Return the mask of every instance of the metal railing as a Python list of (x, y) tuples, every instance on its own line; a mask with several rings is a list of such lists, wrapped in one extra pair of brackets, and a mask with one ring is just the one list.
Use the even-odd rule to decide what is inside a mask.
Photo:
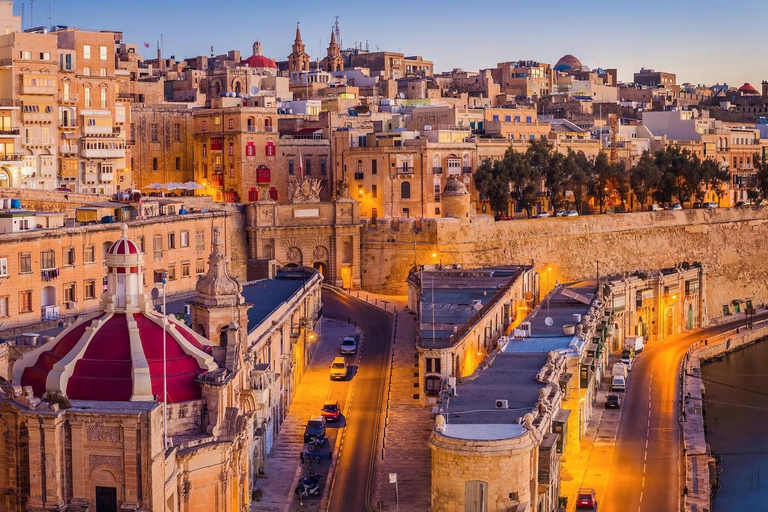
[(432, 169), (432, 173), (435, 174), (442, 174), (443, 172), (443, 168), (441, 167), (433, 167)]

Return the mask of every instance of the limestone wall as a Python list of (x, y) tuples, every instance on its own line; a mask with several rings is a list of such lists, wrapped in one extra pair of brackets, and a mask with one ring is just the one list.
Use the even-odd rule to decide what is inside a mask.
[(460, 264), (467, 268), (488, 265), (534, 263), (537, 270), (552, 266), (549, 279), (567, 282), (597, 275), (597, 260), (601, 275), (628, 270), (668, 268), (682, 261), (701, 261), (706, 265), (708, 274), (706, 315), (719, 317), (723, 305), (737, 298), (751, 297), (758, 302), (768, 296), (768, 250), (765, 241), (768, 234), (768, 207), (723, 209), (671, 211), (493, 222), (489, 217), (476, 217), (471, 224), (462, 224), (454, 219), (432, 219), (378, 220), (376, 227), (364, 224), (362, 236), (362, 287), (373, 292), (404, 294), (407, 273), (414, 263)]

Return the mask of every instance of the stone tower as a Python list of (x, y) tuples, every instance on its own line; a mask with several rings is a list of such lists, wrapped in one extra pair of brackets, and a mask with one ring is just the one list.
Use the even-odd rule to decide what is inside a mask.
[(322, 66), (325, 71), (330, 72), (343, 71), (344, 67), (344, 61), (340, 54), (340, 49), (336, 39), (334, 31), (332, 29), (330, 43), (327, 51), (327, 55), (322, 62)]
[(205, 337), (213, 343), (220, 346), (230, 345), (237, 337), (232, 335), (237, 332), (240, 337), (239, 344), (245, 344), (248, 330), (248, 323), (247, 312), (250, 307), (242, 295), (242, 285), (230, 274), (229, 265), (229, 258), (224, 252), (224, 246), (221, 236), (220, 228), (216, 227), (213, 233), (212, 252), (209, 258), (209, 267), (206, 275), (199, 279), (196, 286), (196, 296), (190, 304), (192, 328), (199, 334)]
[(301, 38), (299, 24), (297, 23), (296, 35), (294, 43), (292, 46), (292, 53), (288, 56), (289, 62), (289, 72), (304, 72), (309, 71), (309, 65), (310, 59), (305, 50), (305, 46)]
[(442, 213), (443, 217), (459, 219), (463, 223), (469, 223), (471, 207), (470, 195), (465, 185), (461, 182), (454, 178), (448, 181), (443, 192), (441, 201), (443, 210)]
[(262, 56), (262, 44), (258, 41), (256, 41), (253, 45), (253, 55), (256, 56)]

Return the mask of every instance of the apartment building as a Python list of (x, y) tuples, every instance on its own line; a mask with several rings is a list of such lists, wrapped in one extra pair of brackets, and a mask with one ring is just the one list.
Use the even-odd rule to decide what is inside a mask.
[(131, 187), (130, 175), (126, 165), (126, 127), (130, 125), (130, 108), (128, 102), (118, 96), (122, 85), (128, 82), (127, 73), (116, 73), (115, 58), (115, 34), (111, 32), (88, 32), (69, 28), (53, 32), (59, 45), (61, 101), (60, 134), (62, 157), (60, 165), (61, 184), (79, 192), (111, 194)]
[(550, 65), (533, 61), (520, 61), (499, 63), (492, 71), (492, 75), (495, 81), (501, 85), (501, 93), (518, 97), (536, 97), (540, 98), (548, 96), (553, 90), (553, 71)]

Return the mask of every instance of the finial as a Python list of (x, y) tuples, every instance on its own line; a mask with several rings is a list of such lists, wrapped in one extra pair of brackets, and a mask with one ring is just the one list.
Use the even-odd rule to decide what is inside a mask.
[(121, 238), (125, 239), (129, 238), (127, 236), (128, 226), (126, 223), (122, 223), (120, 227), (120, 228), (122, 232)]

